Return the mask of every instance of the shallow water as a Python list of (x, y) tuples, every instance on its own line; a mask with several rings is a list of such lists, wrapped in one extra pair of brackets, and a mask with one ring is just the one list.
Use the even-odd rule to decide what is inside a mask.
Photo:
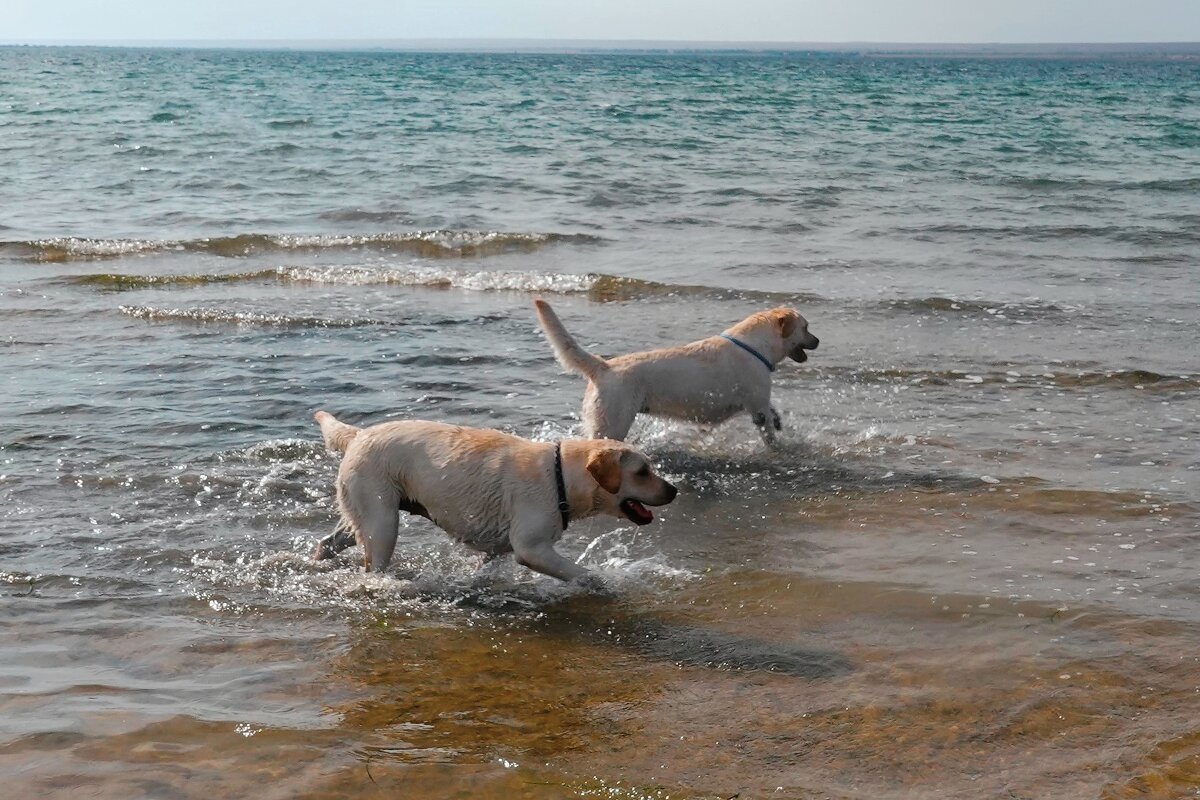
[[(1194, 552), (1200, 537), (1200, 364), (1196, 359), (1200, 200), (1200, 71), (1192, 60), (923, 59), (844, 56), (438, 55), (0, 48), (0, 364), (8, 413), (0, 421), (0, 763), (13, 793), (43, 797), (343, 796), (378, 792), (409, 797), (1192, 797), (1200, 787), (1200, 584)], [(578, 432), (579, 378), (561, 374), (534, 323), (530, 298), (545, 295), (583, 342), (606, 354), (706, 337), (764, 306), (795, 304), (823, 343), (805, 365), (782, 365), (772, 384), (785, 427), (782, 447), (767, 453), (748, 419), (711, 429), (642, 419), (632, 434), (682, 492), (646, 529), (601, 518), (574, 524), (559, 549), (609, 577), (617, 599), (595, 599), (506, 562), (487, 566), (421, 520), (409, 519), (387, 575), (363, 576), (353, 554), (317, 565), (305, 556), (332, 525), (333, 457), (322, 450), (310, 413), (324, 407), (355, 423), (417, 417), (492, 426), (548, 441)]]

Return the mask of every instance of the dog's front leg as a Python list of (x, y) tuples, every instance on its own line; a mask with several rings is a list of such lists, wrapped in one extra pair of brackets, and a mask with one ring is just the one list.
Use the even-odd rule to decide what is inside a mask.
[(518, 548), (514, 545), (514, 554), (518, 563), (536, 571), (565, 581), (580, 580), (590, 575), (589, 571), (560, 555), (549, 543), (534, 546)]
[(768, 404), (764, 409), (751, 409), (751, 417), (765, 443), (769, 447), (773, 447), (777, 440), (776, 433), (782, 429), (781, 418), (777, 410)]
[(589, 571), (559, 554), (552, 546), (558, 535), (555, 524), (547, 521), (533, 522), (527, 520), (523, 522), (517, 519), (514, 524), (509, 536), (515, 558), (519, 564), (538, 572), (567, 581), (585, 581), (592, 576)]
[(557, 553), (549, 544), (522, 551), (514, 549), (516, 560), (522, 565), (535, 571), (558, 578), (563, 581), (577, 584), (590, 594), (605, 597), (614, 597), (613, 590), (598, 574), (581, 567)]

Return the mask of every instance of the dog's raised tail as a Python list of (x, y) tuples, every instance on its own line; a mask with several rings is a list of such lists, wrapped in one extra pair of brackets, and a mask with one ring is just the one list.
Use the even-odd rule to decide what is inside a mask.
[(337, 452), (344, 452), (361, 429), (338, 420), (331, 414), (322, 410), (315, 412), (314, 417), (320, 426), (325, 445), (329, 450)]
[(539, 297), (534, 300), (540, 325), (550, 344), (558, 361), (565, 369), (583, 374), (589, 378), (594, 378), (599, 374), (609, 369), (608, 364), (602, 359), (588, 352), (581, 347), (564, 327), (559, 319), (548, 303)]

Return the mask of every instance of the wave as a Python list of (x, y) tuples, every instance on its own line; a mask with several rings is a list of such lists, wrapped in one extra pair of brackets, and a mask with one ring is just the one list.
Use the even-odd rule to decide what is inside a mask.
[(1003, 185), (1029, 189), (1059, 189), (1071, 191), (1082, 189), (1177, 192), (1190, 192), (1200, 189), (1200, 178), (1193, 177), (1181, 178), (1164, 178), (1128, 181), (1085, 179), (1063, 179), (1033, 177), (1029, 178), (1005, 178), (998, 181)]
[(319, 216), (323, 219), (335, 222), (365, 222), (384, 223), (411, 222), (411, 215), (407, 212), (400, 210), (371, 210), (359, 208), (345, 208), (324, 212)]
[(1170, 229), (1146, 227), (1121, 227), (1094, 225), (995, 225), (952, 223), (940, 223), (931, 225), (909, 226), (867, 231), (866, 236), (888, 236), (898, 233), (911, 235), (923, 241), (942, 234), (990, 237), (1014, 238), (1030, 241), (1054, 241), (1079, 238), (1094, 238), (1141, 245), (1158, 245), (1178, 243), (1193, 243), (1200, 240), (1200, 236), (1188, 228)]
[(241, 282), (354, 286), (393, 285), (445, 289), (565, 294), (586, 294), (594, 301), (605, 302), (662, 297), (683, 297), (702, 296), (714, 299), (747, 299), (776, 304), (821, 301), (819, 295), (724, 289), (717, 287), (671, 284), (599, 273), (561, 273), (521, 271), (463, 270), (438, 267), (382, 268), (346, 266), (342, 267), (282, 267), (239, 273), (143, 275), (116, 273), (96, 273), (63, 277), (63, 282), (116, 292), (160, 288), (188, 287)]
[(279, 129), (283, 129), (303, 127), (309, 127), (312, 123), (311, 118), (292, 118), (290, 119), (279, 119), (267, 121), (266, 125), (271, 128)]
[(122, 305), (118, 309), (123, 313), (136, 318), (152, 321), (189, 322), (201, 324), (216, 323), (231, 323), (241, 325), (314, 328), (343, 328), (386, 324), (378, 320), (346, 318), (336, 319), (251, 312), (236, 312), (209, 307), (191, 308), (157, 308), (149, 306), (132, 306)]
[(1053, 380), (1056, 385), (1068, 388), (1080, 388), (1103, 387), (1140, 389), (1151, 388), (1161, 390), (1192, 390), (1200, 388), (1200, 375), (1169, 375), (1146, 370), (1136, 369), (1107, 372), (1086, 372), (1073, 375), (1055, 375)]
[(72, 276), (66, 279), (68, 283), (92, 287), (109, 291), (128, 291), (160, 287), (183, 287), (230, 283), (270, 281), (276, 274), (277, 270), (263, 270), (255, 272), (235, 273), (166, 275), (139, 275), (116, 273), (103, 273)]
[(1042, 370), (1029, 370), (1023, 373), (1015, 369), (1002, 371), (990, 370), (967, 371), (956, 370), (867, 369), (814, 367), (797, 375), (801, 378), (823, 379), (831, 377), (851, 383), (876, 383), (930, 385), (1003, 385), (1015, 388), (1050, 387), (1069, 389), (1091, 389), (1096, 388), (1171, 391), (1193, 391), (1200, 388), (1200, 374), (1166, 374), (1140, 369), (1107, 371), (1053, 372)]
[(883, 231), (872, 232), (867, 235), (890, 235), (898, 233), (922, 236), (937, 234), (960, 234), (972, 236), (999, 236), (1014, 237), (1034, 241), (1081, 237), (1104, 237), (1112, 235), (1112, 228), (1104, 226), (1084, 225), (996, 225), (957, 223), (938, 223), (927, 225), (898, 227)]
[(513, 291), (563, 293), (589, 292), (609, 277), (604, 275), (514, 271), (456, 270), (432, 268), (380, 269), (356, 267), (336, 268), (289, 268), (274, 270), (280, 281), (296, 284), (375, 285), (394, 285), (465, 289), (477, 291)]
[(66, 277), (65, 282), (111, 291), (131, 291), (156, 288), (190, 287), (231, 283), (267, 283), (357, 286), (393, 285), (435, 288), (459, 288), (480, 291), (518, 291), (560, 293), (588, 292), (598, 288), (603, 292), (608, 284), (619, 284), (629, 280), (604, 275), (505, 271), (474, 271), (416, 267), (400, 269), (353, 267), (314, 268), (280, 267), (249, 272), (168, 275), (143, 275), (116, 273), (100, 273)]
[(403, 253), (426, 258), (461, 258), (482, 257), (512, 252), (530, 252), (555, 244), (596, 244), (604, 241), (599, 237), (586, 234), (528, 233), (476, 231), (432, 230), (394, 233), (362, 234), (243, 234), (235, 236), (176, 240), (124, 239), (98, 239), (70, 237), (0, 242), (0, 254), (10, 254), (28, 261), (59, 262), (113, 258), (135, 255), (166, 253), (206, 254), (234, 258), (282, 252), (312, 252), (367, 249), (387, 253)]
[(885, 309), (916, 314), (939, 313), (986, 314), (998, 319), (1040, 317), (1051, 317), (1081, 313), (1080, 307), (1066, 304), (1046, 303), (1034, 300), (1011, 302), (990, 301), (978, 299), (961, 299), (938, 296), (931, 296), (923, 298), (906, 298), (883, 301), (880, 305)]

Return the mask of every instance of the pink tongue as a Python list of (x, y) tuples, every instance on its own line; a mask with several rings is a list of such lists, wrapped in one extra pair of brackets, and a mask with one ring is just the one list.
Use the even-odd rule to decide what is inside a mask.
[(653, 514), (644, 506), (639, 502), (630, 500), (629, 504), (632, 510), (641, 517), (649, 519), (653, 519)]

